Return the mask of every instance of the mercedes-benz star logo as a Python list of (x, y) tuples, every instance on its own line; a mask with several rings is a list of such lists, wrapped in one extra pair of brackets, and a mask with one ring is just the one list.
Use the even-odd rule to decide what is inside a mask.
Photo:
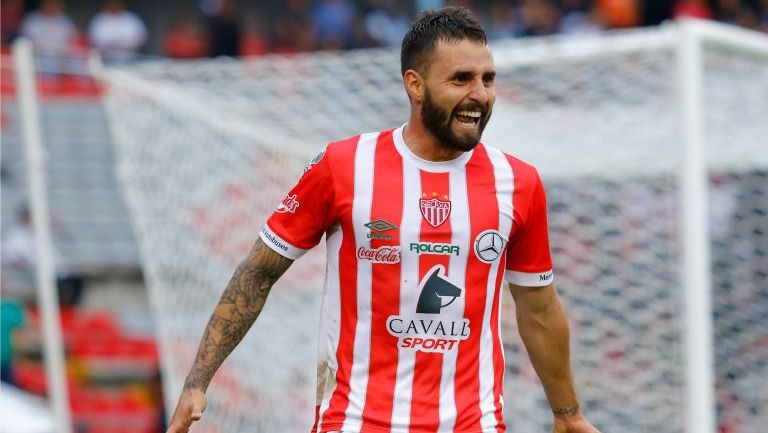
[(480, 233), (477, 237), (475, 243), (475, 253), (478, 259), (486, 263), (490, 263), (496, 260), (502, 253), (504, 245), (504, 239), (498, 231), (494, 230), (487, 230)]

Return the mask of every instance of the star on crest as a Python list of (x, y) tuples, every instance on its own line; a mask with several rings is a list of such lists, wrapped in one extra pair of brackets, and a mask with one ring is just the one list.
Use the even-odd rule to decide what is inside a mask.
[[(447, 194), (443, 194), (441, 195), (435, 191), (434, 190), (431, 194), (432, 199), (433, 198), (437, 198), (441, 197), (445, 200), (449, 200), (449, 196)], [(431, 196), (428, 193), (424, 192), (420, 195), (422, 199), (426, 199)]]

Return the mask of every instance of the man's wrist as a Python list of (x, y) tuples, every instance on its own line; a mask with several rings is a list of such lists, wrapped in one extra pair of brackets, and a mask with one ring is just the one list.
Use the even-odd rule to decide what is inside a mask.
[(572, 406), (567, 406), (552, 408), (552, 413), (556, 418), (561, 419), (565, 421), (577, 418), (581, 416), (580, 406), (576, 404)]
[(208, 383), (201, 380), (201, 378), (193, 376), (188, 376), (185, 381), (183, 387), (183, 391), (195, 389), (204, 393), (207, 391)]

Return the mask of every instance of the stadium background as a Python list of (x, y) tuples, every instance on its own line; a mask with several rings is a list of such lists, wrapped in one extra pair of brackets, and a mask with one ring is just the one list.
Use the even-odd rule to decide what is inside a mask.
[[(114, 170), (113, 134), (102, 100), (104, 89), (87, 74), (88, 24), (99, 8), (99, 2), (80, 1), (65, 5), (78, 31), (61, 57), (67, 58), (40, 76), (45, 142), (49, 152), (50, 197), (59, 262), (60, 287), (70, 296), (62, 310), (62, 327), (67, 348), (71, 406), (75, 423), (82, 431), (107, 433), (160, 431), (163, 418), (155, 329), (144, 287), (138, 251), (129, 216)], [(302, 1), (282, 3), (240, 2), (231, 22), (214, 26), (216, 2), (185, 2), (179, 0), (158, 5), (150, 2), (128, 2), (129, 9), (136, 12), (148, 28), (147, 38), (132, 61), (151, 61), (169, 53), (181, 58), (207, 55), (214, 51), (250, 55), (391, 46), (394, 36), (366, 31), (366, 17), (381, 28), (383, 18), (393, 30), (412, 19), (419, 5), (413, 2), (393, 2), (392, 12), (381, 12), (387, 2)], [(520, 38), (564, 33), (587, 34), (616, 28), (657, 24), (674, 16), (708, 14), (713, 18), (754, 28), (768, 28), (765, 2), (718, 2), (708, 8), (675, 8), (672, 2), (594, 2), (537, 0), (517, 2), (456, 2), (472, 7), (488, 26), (493, 39)], [(715, 222), (725, 224), (729, 218), (754, 220), (752, 232), (735, 235), (724, 228), (718, 236), (720, 256), (712, 258), (734, 275), (752, 271), (757, 292), (735, 300), (724, 296), (716, 313), (727, 337), (747, 338), (752, 355), (749, 362), (764, 366), (766, 349), (766, 290), (765, 258), (743, 250), (766, 251), (754, 245), (764, 245), (766, 172), (758, 170), (735, 175), (726, 173), (711, 180), (732, 214), (714, 213)], [(19, 228), (17, 214), (26, 201), (26, 185), (18, 111), (7, 44), (12, 40), (13, 16), (7, 11), (17, 3), (25, 14), (36, 9), (33, 1), (3, 3), (2, 138), (2, 217), (4, 242)], [(31, 393), (44, 394), (45, 384), (40, 356), (39, 322), (29, 276), (9, 256), (3, 242), (3, 322), (20, 312), (24, 322), (14, 332), (13, 382)], [(765, 401), (758, 396), (746, 404), (736, 395), (719, 398), (721, 432), (749, 432), (750, 419), (765, 419)], [(642, 219), (646, 213), (665, 212), (671, 191), (663, 178), (648, 191), (639, 191), (640, 202), (667, 203), (660, 207), (637, 205), (635, 218)], [(625, 192), (617, 186), (596, 181), (577, 190), (555, 185), (562, 195), (585, 199), (612, 190), (618, 201)], [(211, 248), (229, 254), (244, 248), (240, 237), (223, 238), (211, 233)], [(565, 209), (567, 217), (588, 225), (588, 209), (568, 209), (569, 200), (555, 197), (551, 206)], [(603, 337), (616, 340), (606, 355), (619, 360), (627, 354), (620, 331)], [(578, 239), (569, 245), (595, 260), (598, 254), (591, 239)], [(248, 202), (248, 192), (231, 185), (220, 192), (237, 203)], [(643, 244), (623, 248), (627, 266), (644, 266), (642, 260), (633, 262)], [(170, 44), (168, 38), (184, 22), (182, 38), (198, 36), (197, 42)], [(737, 369), (721, 371), (722, 380), (745, 381), (742, 364)], [(218, 225), (232, 222), (203, 210), (195, 217)], [(521, 365), (518, 373), (535, 385), (530, 370)], [(629, 302), (641, 311), (649, 301), (640, 297)], [(342, 18), (348, 20), (339, 34), (336, 23)], [(325, 15), (319, 12), (324, 4), (333, 5)], [(208, 40), (217, 30), (225, 36)], [(589, 281), (589, 276), (576, 275), (576, 280)], [(232, 34), (239, 34), (239, 42), (232, 44)], [(740, 256), (743, 267), (731, 264)], [(173, 81), (173, 74), (156, 78)], [(663, 226), (654, 235), (667, 235)], [(72, 296), (83, 285), (81, 297)], [(567, 233), (556, 233), (552, 236), (567, 238)], [(353, 13), (342, 12), (345, 3)], [(293, 25), (294, 33), (281, 31)], [(750, 328), (758, 338), (748, 338)], [(734, 290), (724, 283), (722, 291)], [(441, 2), (420, 2), (432, 6)], [(289, 12), (287, 3), (297, 7)]]

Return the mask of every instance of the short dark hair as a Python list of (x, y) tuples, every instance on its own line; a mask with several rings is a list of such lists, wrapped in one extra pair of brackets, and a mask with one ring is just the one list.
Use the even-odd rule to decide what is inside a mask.
[(438, 41), (451, 42), (456, 42), (467, 39), (487, 45), (487, 36), (479, 21), (474, 18), (468, 9), (461, 7), (448, 7), (437, 10), (427, 11), (420, 15), (410, 28), (404, 37), (401, 49), (401, 74), (412, 68), (420, 73), (425, 73), (427, 68), (429, 56), (436, 50)]

